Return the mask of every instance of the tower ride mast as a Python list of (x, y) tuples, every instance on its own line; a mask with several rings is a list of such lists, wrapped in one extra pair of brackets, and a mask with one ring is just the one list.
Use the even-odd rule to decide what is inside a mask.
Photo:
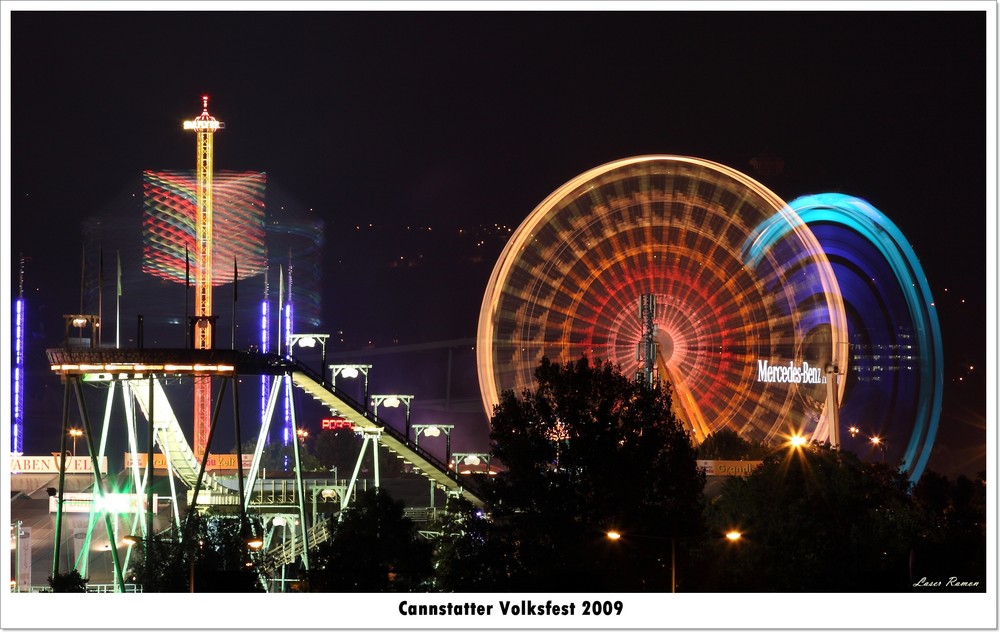
[[(193, 120), (183, 121), (184, 130), (194, 130), (197, 135), (196, 176), (196, 246), (195, 287), (196, 297), (192, 336), (194, 349), (212, 349), (214, 342), (214, 330), (215, 318), (212, 314), (212, 233), (213, 211), (213, 134), (226, 126), (207, 113), (208, 96), (203, 96), (203, 113)], [(211, 377), (195, 377), (194, 428), (194, 448), (197, 454), (203, 454), (208, 435), (211, 413)]]

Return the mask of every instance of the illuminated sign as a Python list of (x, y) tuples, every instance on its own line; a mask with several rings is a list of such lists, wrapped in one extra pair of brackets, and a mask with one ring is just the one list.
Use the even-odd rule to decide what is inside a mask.
[(752, 461), (732, 460), (697, 460), (697, 467), (705, 469), (706, 476), (748, 476), (758, 467), (762, 464), (762, 461), (756, 460)]
[[(112, 513), (125, 514), (143, 513), (146, 509), (146, 495), (136, 494), (106, 493), (103, 498), (99, 495), (95, 498), (92, 493), (68, 493), (63, 493), (63, 512), (70, 513), (90, 513), (92, 509), (99, 511), (107, 511)], [(57, 512), (58, 496), (51, 496), (49, 500), (49, 513)], [(155, 507), (158, 501), (158, 495), (153, 493), (153, 506)]]
[(772, 365), (766, 360), (757, 360), (758, 370), (757, 378), (758, 382), (778, 383), (825, 384), (827, 380), (821, 368), (810, 366), (805, 360), (797, 367), (792, 361), (785, 365)]
[[(58, 453), (51, 456), (11, 456), (10, 461), (10, 474), (27, 473), (60, 473)], [(70, 473), (93, 473), (93, 464), (90, 456), (71, 456), (66, 459), (66, 465), (65, 472)], [(98, 461), (102, 472), (107, 472), (107, 457), (101, 457)]]
[(183, 122), (183, 129), (188, 130), (195, 130), (202, 131), (206, 130), (215, 131), (224, 128), (224, 124), (212, 118), (207, 119), (199, 118), (198, 119), (186, 121)]
[[(207, 471), (220, 470), (235, 470), (237, 461), (235, 454), (210, 454), (208, 460), (206, 467)], [(153, 458), (153, 464), (154, 470), (165, 470), (167, 466), (166, 456), (161, 453), (154, 453)], [(146, 453), (138, 453), (136, 461), (138, 468), (143, 469), (146, 467), (147, 457)], [(253, 454), (243, 454), (243, 470), (249, 470), (252, 464)], [(133, 462), (131, 453), (124, 453), (124, 457), (125, 469), (133, 467)]]
[(331, 417), (321, 419), (321, 429), (325, 430), (354, 429), (354, 423), (344, 417)]

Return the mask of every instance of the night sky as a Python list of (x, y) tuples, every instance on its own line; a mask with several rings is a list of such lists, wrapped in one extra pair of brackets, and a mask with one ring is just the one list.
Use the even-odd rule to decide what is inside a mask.
[[(952, 475), (985, 469), (986, 418), (987, 246), (987, 51), (986, 12), (568, 11), (551, 12), (489, 11), (463, 12), (12, 12), (10, 40), (8, 179), (2, 186), (11, 229), (3, 231), (13, 293), (19, 253), (29, 258), (25, 280), (36, 352), (61, 343), (63, 314), (78, 310), (82, 220), (105, 211), (138, 182), (144, 169), (192, 169), (196, 144), (180, 121), (200, 114), (200, 95), (210, 94), (209, 111), (227, 126), (216, 137), (216, 168), (267, 171), (269, 192), (326, 221), (323, 290), (323, 321), (329, 330), (344, 332), (337, 351), (473, 337), (487, 279), (503, 244), (503, 227), (515, 228), (547, 195), (574, 176), (611, 160), (641, 154), (682, 154), (715, 160), (758, 178), (787, 200), (809, 193), (836, 191), (867, 199), (900, 227), (920, 259), (936, 301), (944, 340), (946, 390), (938, 441), (929, 468)], [(749, 161), (766, 153), (785, 161), (782, 174), (755, 175)], [(386, 271), (399, 257), (416, 262), (407, 273)], [(477, 262), (450, 254), (480, 247)], [(411, 232), (418, 229), (446, 236), (433, 241)], [(36, 453), (59, 448), (29, 441)]]

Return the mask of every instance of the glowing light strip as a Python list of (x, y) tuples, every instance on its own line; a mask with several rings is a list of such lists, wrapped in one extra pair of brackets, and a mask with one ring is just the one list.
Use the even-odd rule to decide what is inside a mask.
[(902, 470), (909, 470), (911, 481), (919, 479), (929, 458), (939, 424), (943, 392), (943, 353), (940, 327), (931, 292), (926, 277), (912, 248), (898, 227), (882, 213), (865, 200), (837, 193), (826, 193), (796, 198), (789, 206), (808, 224), (825, 222), (837, 224), (853, 230), (869, 241), (882, 255), (891, 268), (908, 307), (922, 357), (919, 370), (921, 386), (918, 397), (917, 419), (903, 458)]
[[(269, 347), (269, 305), (267, 300), (261, 301), (260, 342), (260, 348), (262, 353), (268, 353)], [(265, 423), (268, 398), (269, 394), (269, 381), (267, 376), (261, 376), (261, 408), (260, 406), (261, 416), (260, 418), (262, 426)]]
[(13, 386), (13, 416), (11, 430), (12, 434), (11, 451), (17, 454), (23, 453), (23, 425), (24, 347), (24, 299), (19, 297), (16, 301), (15, 330), (15, 360)]
[[(284, 417), (283, 440), (285, 446), (290, 445), (292, 438), (292, 398), (291, 377), (287, 373), (285, 376), (285, 402)], [(290, 302), (285, 304), (284, 333), (286, 354), (290, 348), (289, 344), (292, 334), (292, 305)]]
[(199, 373), (223, 373), (235, 371), (235, 365), (216, 364), (218, 365), (206, 364), (180, 365), (166, 364), (117, 363), (113, 364), (50, 364), (50, 369), (54, 372), (97, 373), (112, 373), (145, 372), (149, 371), (173, 373), (186, 373), (190, 372)]

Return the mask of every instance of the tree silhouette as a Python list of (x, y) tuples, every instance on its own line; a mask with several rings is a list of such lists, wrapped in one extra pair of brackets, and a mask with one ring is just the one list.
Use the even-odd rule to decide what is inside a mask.
[(310, 590), (314, 592), (375, 592), (419, 590), (426, 587), (424, 583), (432, 574), (431, 560), (432, 544), (417, 534), (412, 521), (404, 516), (403, 503), (394, 500), (382, 489), (376, 488), (358, 494), (356, 500), (343, 512), (341, 521), (334, 524), (333, 538), (319, 546), (315, 554), (311, 556), (312, 567), (308, 575)]
[[(536, 389), (519, 394), (504, 392), (492, 418), (492, 453), (506, 468), (485, 487), (496, 531), (469, 555), (477, 555), (479, 564), (487, 564), (498, 548), (504, 550), (507, 573), (505, 590), (669, 590), (671, 542), (701, 532), (703, 474), (696, 466), (694, 447), (671, 409), (671, 393), (668, 387), (649, 389), (606, 362), (592, 365), (586, 357), (564, 366), (544, 358), (536, 372)], [(615, 543), (605, 536), (610, 529), (626, 535)]]
[[(196, 592), (257, 592), (263, 590), (260, 581), (259, 569), (247, 547), (245, 527), (235, 515), (224, 514), (220, 515), (198, 515), (187, 525), (188, 535), (182, 538), (175, 538), (168, 534), (155, 534), (151, 542), (145, 539), (136, 546), (135, 556), (128, 571), (129, 580), (142, 584), (144, 592), (187, 592), (191, 589), (190, 582), (193, 576)], [(150, 562), (149, 548), (152, 554)]]
[(748, 441), (729, 428), (723, 428), (708, 435), (698, 447), (698, 459), (746, 460), (759, 460), (765, 457), (770, 451), (768, 447), (761, 444), (754, 444)]
[[(920, 512), (921, 524), (919, 534), (913, 548), (910, 567), (910, 578), (914, 583), (924, 579), (944, 582), (952, 577), (968, 582), (979, 582), (969, 588), (982, 591), (986, 589), (987, 536), (986, 529), (986, 479), (983, 471), (975, 481), (961, 475), (953, 482), (933, 471), (925, 471), (913, 491), (914, 501)], [(954, 591), (956, 586), (941, 586), (943, 590)]]
[(459, 498), (448, 500), (448, 511), (434, 551), (435, 587), (439, 590), (447, 592), (498, 592), (510, 588), (510, 578), (523, 576), (527, 572), (519, 562), (516, 549), (506, 529), (492, 520), (484, 510), (473, 505), (467, 500)]
[(80, 593), (87, 592), (87, 585), (88, 579), (82, 577), (76, 569), (72, 569), (66, 573), (57, 573), (47, 579), (52, 592), (61, 593)]
[[(709, 505), (707, 515), (708, 531), (699, 565), (704, 571), (700, 589), (709, 590), (802, 592), (807, 591), (886, 591), (906, 589), (910, 585), (908, 567), (911, 548), (919, 528), (919, 515), (909, 495), (908, 477), (890, 465), (862, 463), (854, 454), (815, 444), (801, 449), (782, 449), (765, 459), (763, 465), (747, 478), (732, 477), (724, 483), (720, 496)], [(727, 541), (722, 534), (737, 529), (744, 535), (736, 542)]]

